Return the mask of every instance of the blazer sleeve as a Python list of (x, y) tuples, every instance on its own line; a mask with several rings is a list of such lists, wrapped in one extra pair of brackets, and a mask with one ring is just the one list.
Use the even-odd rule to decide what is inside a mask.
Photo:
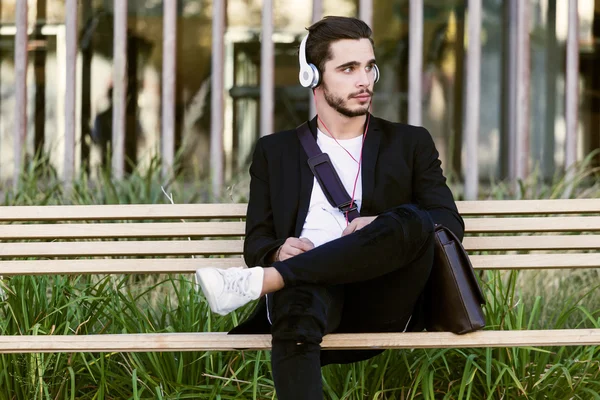
[(415, 146), (413, 184), (415, 200), (419, 206), (429, 211), (434, 223), (444, 225), (457, 235), (461, 241), (464, 234), (464, 222), (458, 211), (451, 191), (447, 185), (442, 169), (438, 151), (430, 134), (425, 128), (418, 128), (417, 141), (417, 145)]
[(270, 257), (273, 251), (274, 251), (285, 242), (285, 239), (277, 239), (274, 226), (273, 211), (271, 206), (270, 193), (270, 188), (267, 158), (263, 147), (264, 145), (262, 138), (256, 144), (250, 169), (250, 189), (246, 221), (244, 248), (244, 260), (249, 267), (270, 265)]

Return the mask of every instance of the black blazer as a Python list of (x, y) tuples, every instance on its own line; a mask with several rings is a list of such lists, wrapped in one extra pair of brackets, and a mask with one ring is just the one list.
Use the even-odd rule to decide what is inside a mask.
[[(462, 240), (464, 232), (464, 223), (458, 212), (451, 192), (443, 175), (439, 155), (429, 132), (424, 128), (391, 122), (371, 116), (363, 150), (361, 172), (363, 194), (361, 209), (361, 216), (373, 216), (404, 204), (413, 203), (429, 211), (435, 223), (444, 224)], [(251, 178), (244, 247), (244, 258), (247, 266), (268, 266), (271, 254), (290, 237), (298, 237), (302, 230), (309, 206), (314, 177), (307, 163), (308, 159), (294, 129), (263, 137), (256, 144), (250, 171)], [(251, 317), (244, 323), (229, 333), (270, 333), (270, 328), (266, 316), (265, 303), (262, 299)], [(358, 351), (343, 360), (329, 358), (321, 360), (325, 364), (332, 362), (348, 362), (362, 359)], [(316, 139), (316, 118), (309, 122), (309, 126)]]
[[(429, 132), (423, 128), (391, 122), (372, 116), (364, 144), (361, 172), (363, 193), (361, 216), (373, 216), (403, 204), (414, 203), (429, 211), (435, 223), (444, 224), (462, 239), (464, 231), (464, 223), (458, 212), (451, 192), (442, 173), (436, 148)], [(289, 237), (298, 237), (302, 230), (309, 206), (314, 177), (307, 163), (308, 157), (299, 141), (295, 130), (289, 130), (261, 138), (257, 142), (250, 171), (251, 176), (250, 193), (246, 224), (246, 237), (244, 247), (244, 258), (248, 266), (268, 266), (270, 253), (276, 249)], [(316, 118), (308, 123), (316, 139)]]

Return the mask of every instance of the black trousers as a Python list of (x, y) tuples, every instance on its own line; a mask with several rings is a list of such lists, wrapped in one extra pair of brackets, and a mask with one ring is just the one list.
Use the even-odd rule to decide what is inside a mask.
[(267, 304), (272, 325), (272, 364), (274, 383), (279, 400), (318, 400), (323, 398), (321, 375), (321, 353), (320, 344), (324, 335), (333, 332), (368, 332), (403, 331), (411, 317), (416, 302), (424, 288), (433, 264), (433, 224), (427, 212), (412, 205), (404, 205), (380, 215), (371, 223), (360, 230), (289, 259), (272, 264), (283, 277), (285, 285), (283, 289), (268, 296)]

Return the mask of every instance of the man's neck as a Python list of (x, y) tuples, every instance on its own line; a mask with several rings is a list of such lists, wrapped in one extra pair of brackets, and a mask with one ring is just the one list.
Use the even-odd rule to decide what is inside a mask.
[(319, 116), (317, 123), (319, 128), (322, 132), (339, 140), (351, 139), (360, 136), (364, 134), (364, 127), (367, 115), (365, 115), (354, 117), (347, 117), (333, 110), (328, 110), (329, 112), (326, 111), (318, 114)]

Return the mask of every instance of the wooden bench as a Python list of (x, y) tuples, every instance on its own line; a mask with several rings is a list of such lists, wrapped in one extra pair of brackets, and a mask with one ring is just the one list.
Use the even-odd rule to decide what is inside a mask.
[[(189, 204), (183, 205), (17, 206), (0, 208), (0, 273), (5, 279), (18, 275), (80, 274), (190, 274), (198, 268), (209, 266), (227, 267), (243, 265), (242, 253), (246, 204)], [(472, 254), (472, 261), (476, 269), (519, 270), (523, 269), (600, 268), (600, 199), (567, 200), (475, 201), (457, 202), (466, 223), (465, 248)], [(122, 352), (263, 349), (270, 348), (270, 335), (228, 335), (224, 333), (167, 333), (149, 334), (134, 332), (126, 334), (60, 335), (28, 335), (0, 336), (0, 353), (51, 352)], [(324, 339), (322, 347), (330, 349), (385, 348), (430, 348), (600, 345), (600, 329), (565, 329), (561, 330), (485, 330), (461, 336), (442, 332), (356, 334), (331, 334)]]

